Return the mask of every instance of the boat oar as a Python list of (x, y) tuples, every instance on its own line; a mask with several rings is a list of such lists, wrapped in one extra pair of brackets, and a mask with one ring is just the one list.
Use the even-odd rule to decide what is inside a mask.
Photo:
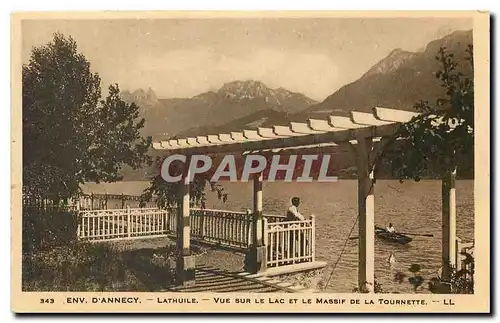
[[(411, 233), (407, 233), (397, 232), (397, 233), (405, 235), (423, 236), (428, 237), (433, 237), (433, 235), (431, 234), (425, 234)], [(350, 237), (349, 240), (354, 240), (360, 238), (357, 236), (353, 236), (355, 237)]]
[[(428, 237), (433, 237), (433, 234), (424, 234), (416, 233), (400, 232), (396, 232), (394, 233), (406, 235), (423, 236)], [(378, 230), (386, 231), (386, 229), (379, 227), (375, 226), (375, 229)]]
[(422, 236), (429, 237), (433, 237), (433, 234), (428, 234), (412, 233), (401, 232), (397, 232), (395, 233), (406, 235)]

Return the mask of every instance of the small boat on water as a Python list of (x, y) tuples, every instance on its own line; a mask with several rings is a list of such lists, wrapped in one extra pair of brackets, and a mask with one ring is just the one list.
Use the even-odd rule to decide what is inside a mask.
[(390, 242), (401, 244), (407, 244), (413, 240), (413, 238), (407, 236), (402, 234), (389, 232), (383, 229), (379, 229), (377, 228), (375, 232), (376, 237), (377, 237), (382, 240), (384, 240)]

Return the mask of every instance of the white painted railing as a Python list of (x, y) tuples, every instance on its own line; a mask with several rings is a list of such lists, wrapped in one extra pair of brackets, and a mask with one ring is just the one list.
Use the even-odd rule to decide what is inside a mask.
[(252, 241), (252, 226), (253, 216), (251, 213), (208, 209), (191, 209), (190, 216), (191, 234), (193, 238), (197, 240), (225, 245), (233, 247), (244, 248), (249, 247)]
[[(149, 238), (168, 235), (175, 235), (177, 231), (177, 214), (163, 209), (153, 208), (126, 208), (124, 209), (80, 210), (79, 215), (78, 238), (87, 241), (97, 241), (118, 240), (136, 238)], [(267, 266), (272, 267), (290, 265), (301, 262), (311, 262), (315, 260), (315, 220), (313, 216), (309, 219), (302, 221), (286, 221), (284, 216), (264, 215), (263, 231), (264, 243), (267, 247)], [(207, 209), (191, 209), (190, 220), (191, 236), (192, 240), (217, 244), (240, 249), (245, 249), (251, 246), (253, 235), (252, 231), (253, 215), (249, 212), (241, 212)]]
[(263, 216), (267, 221), (269, 223), (275, 223), (282, 222), (286, 221), (286, 216), (282, 215), (277, 215), (263, 214)]
[(313, 215), (311, 218), (303, 221), (286, 221), (282, 222), (268, 223), (267, 218), (264, 218), (264, 242), (267, 247), (267, 266), (270, 267), (289, 265), (301, 262), (313, 262), (315, 259), (315, 219)]
[(88, 210), (79, 212), (79, 222), (77, 233), (80, 240), (94, 241), (111, 240), (132, 238), (139, 237), (149, 237), (165, 235), (170, 232), (176, 232), (176, 217), (166, 210), (155, 208), (128, 208), (124, 209)]

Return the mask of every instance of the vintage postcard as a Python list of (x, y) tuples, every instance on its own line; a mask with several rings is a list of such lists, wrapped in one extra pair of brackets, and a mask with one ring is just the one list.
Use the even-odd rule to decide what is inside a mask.
[(163, 12), (76, 12), (12, 13), (12, 310), (17, 313), (58, 312), (307, 312), (314, 313), (397, 312), (490, 313), (490, 136), (489, 13), (476, 11), (354, 12)]

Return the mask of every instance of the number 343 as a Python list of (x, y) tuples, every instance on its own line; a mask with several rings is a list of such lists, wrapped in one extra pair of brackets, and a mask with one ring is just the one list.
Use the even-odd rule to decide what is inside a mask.
[(52, 298), (42, 298), (41, 300), (40, 298), (40, 303), (43, 304), (52, 304), (54, 303), (54, 299)]

